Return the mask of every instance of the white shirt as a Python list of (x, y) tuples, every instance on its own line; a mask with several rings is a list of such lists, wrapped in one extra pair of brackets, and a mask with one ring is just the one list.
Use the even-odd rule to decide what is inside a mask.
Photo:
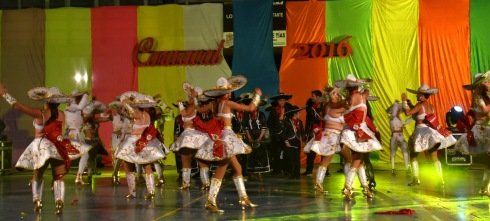
[(393, 118), (390, 122), (390, 128), (392, 132), (396, 132), (395, 131), (399, 132), (403, 130), (403, 126), (404, 126), (403, 122), (397, 117)]
[(88, 97), (85, 93), (82, 97), (82, 98), (78, 104), (74, 101), (71, 102), (69, 106), (65, 109), (64, 113), (65, 115), (65, 119), (66, 127), (69, 129), (81, 129), (83, 125), (83, 122), (82, 111), (85, 107), (88, 101)]

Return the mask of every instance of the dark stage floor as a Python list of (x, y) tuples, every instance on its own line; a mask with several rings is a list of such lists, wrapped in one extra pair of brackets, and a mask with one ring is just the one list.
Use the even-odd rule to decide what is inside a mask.
[[(74, 186), (74, 174), (69, 175), (65, 180), (67, 188), (64, 213), (60, 216), (54, 215), (53, 195), (48, 184), (44, 189), (44, 208), (41, 215), (37, 216), (33, 213), (30, 188), (27, 184), (31, 174), (24, 172), (0, 177), (0, 220), (123, 220), (243, 220), (247, 219), (270, 220), (427, 220), (490, 220), (490, 198), (477, 195), (481, 182), (482, 170), (477, 167), (445, 168), (446, 186), (444, 191), (436, 187), (431, 164), (423, 164), (422, 169), (422, 185), (414, 188), (406, 186), (410, 178), (403, 171), (399, 171), (397, 176), (392, 176), (389, 170), (377, 170), (376, 175), (378, 186), (375, 199), (371, 201), (366, 200), (360, 192), (356, 192), (355, 202), (346, 203), (340, 193), (344, 180), (343, 174), (336, 173), (326, 178), (325, 187), (330, 193), (324, 196), (315, 196), (312, 186), (312, 177), (305, 177), (300, 180), (291, 180), (265, 176), (263, 182), (250, 180), (246, 184), (250, 198), (261, 206), (253, 210), (242, 211), (237, 204), (237, 194), (230, 178), (226, 179), (218, 198), (220, 207), (226, 211), (223, 215), (212, 214), (204, 210), (205, 196), (199, 189), (199, 182), (195, 180), (190, 191), (179, 191), (175, 170), (166, 170), (167, 185), (159, 190), (153, 202), (143, 200), (144, 184), (138, 186), (138, 198), (129, 201), (124, 197), (127, 190), (124, 179), (123, 184), (117, 187), (112, 186), (108, 170), (100, 176), (95, 177), (93, 185), (78, 187)], [(374, 215), (375, 211), (396, 210), (406, 208), (416, 210), (415, 216)], [(374, 166), (381, 169), (387, 165), (383, 164)], [(334, 165), (332, 169), (336, 169), (339, 165)], [(360, 187), (356, 180), (355, 186)], [(47, 176), (47, 181), (52, 178)]]

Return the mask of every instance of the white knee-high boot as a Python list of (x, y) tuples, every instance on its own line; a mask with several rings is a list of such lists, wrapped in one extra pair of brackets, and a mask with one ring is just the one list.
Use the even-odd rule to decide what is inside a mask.
[(190, 188), (190, 183), (191, 169), (189, 168), (183, 168), (182, 171), (182, 186), (180, 188), (181, 190), (185, 190)]
[(153, 173), (149, 173), (151, 174), (145, 174), (145, 180), (147, 189), (147, 193), (145, 197), (146, 200), (154, 198), (155, 192), (154, 176)]
[(200, 177), (202, 185), (202, 190), (208, 190), (210, 185), (209, 174), (209, 167), (201, 167), (199, 173), (200, 171)]
[(56, 214), (60, 214), (63, 212), (64, 202), (65, 188), (65, 184), (63, 180), (55, 180), (53, 184), (54, 193), (56, 209)]
[(369, 184), (366, 173), (365, 168), (363, 164), (362, 163), (360, 167), (358, 170), (358, 174), (359, 180), (363, 189), (363, 193), (366, 197), (371, 198), (375, 197), (374, 196), (373, 192), (369, 189)]
[(42, 201), (43, 183), (44, 183), (42, 179), (41, 180), (37, 180), (33, 179), (31, 182), (31, 186), (32, 190), (34, 207), (34, 211), (38, 213), (41, 212), (42, 208)]
[(442, 166), (441, 162), (440, 161), (436, 161), (435, 163), (434, 161), (435, 170), (436, 168), (436, 173), (439, 178), (442, 185), (444, 185), (443, 173)]
[(134, 172), (128, 172), (126, 173), (126, 177), (128, 188), (128, 195), (126, 196), (128, 199), (135, 198), (136, 196), (136, 180)]
[(239, 196), (239, 204), (241, 205), (242, 209), (246, 209), (244, 208), (248, 207), (254, 208), (258, 206), (257, 205), (252, 203), (249, 199), (247, 194), (245, 186), (243, 177), (242, 176), (238, 176), (233, 178), (234, 183)]
[(83, 173), (87, 166), (89, 158), (89, 154), (87, 153), (86, 153), (82, 155), (79, 161), (78, 168), (78, 170), (75, 181), (76, 184), (88, 184), (84, 182), (83, 183), (82, 175), (83, 177)]
[(412, 182), (407, 185), (412, 186), (418, 185), (420, 184), (419, 173), (420, 173), (418, 161), (417, 160), (413, 160), (412, 163), (412, 175), (413, 177)]
[(350, 168), (350, 169), (346, 176), (345, 180), (343, 193), (346, 198), (348, 199), (352, 199), (352, 187), (354, 180), (355, 176), (357, 173), (357, 169), (355, 168)]
[(224, 211), (219, 209), (217, 205), (216, 200), (218, 194), (222, 183), (222, 180), (214, 178), (212, 178), (211, 181), (210, 188), (207, 201), (205, 205), (205, 208), (210, 211), (212, 212), (219, 213), (223, 213)]
[(325, 176), (327, 169), (327, 167), (321, 166), (319, 166), (317, 170), (315, 183), (315, 187), (314, 187), (316, 191), (320, 193), (324, 193), (323, 184)]

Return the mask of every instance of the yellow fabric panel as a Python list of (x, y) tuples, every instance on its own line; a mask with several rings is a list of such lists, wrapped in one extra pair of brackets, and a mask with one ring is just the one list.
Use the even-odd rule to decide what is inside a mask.
[[(375, 123), (382, 134), (383, 147), (388, 151), (381, 155), (382, 159), (389, 160), (389, 147), (391, 135), (390, 128), (390, 120), (385, 110), (396, 100), (401, 100), (400, 94), (408, 88), (418, 88), (419, 84), (419, 73), (418, 30), (418, 15), (419, 7), (418, 0), (374, 0), (373, 5), (373, 21), (372, 36), (374, 68), (373, 77), (372, 94), (380, 97), (379, 101), (371, 103), (375, 117)], [(405, 131), (406, 137), (413, 132), (413, 125), (410, 125)], [(414, 96), (409, 98), (415, 102)], [(401, 152), (397, 153), (401, 158)]]
[[(137, 8), (138, 22), (138, 41), (148, 37), (153, 37), (155, 40), (154, 50), (159, 51), (180, 50), (184, 50), (184, 29), (183, 10), (182, 6), (174, 5), (166, 5), (162, 6), (142, 6)], [(151, 95), (160, 94), (165, 102), (169, 105), (176, 100), (185, 98), (182, 87), (182, 85), (186, 79), (185, 66), (175, 66), (163, 67), (138, 67), (138, 87), (140, 92)], [(168, 147), (173, 141), (173, 120), (165, 122), (165, 143)], [(174, 164), (173, 155), (166, 162), (166, 164)]]

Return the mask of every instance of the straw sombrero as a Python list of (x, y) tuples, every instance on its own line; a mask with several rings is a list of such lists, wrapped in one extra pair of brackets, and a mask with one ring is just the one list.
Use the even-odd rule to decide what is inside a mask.
[(431, 88), (428, 86), (424, 84), (423, 84), (416, 90), (411, 89), (407, 88), (407, 91), (414, 94), (425, 94), (432, 95), (438, 93), (438, 89), (436, 88)]
[(358, 79), (352, 74), (348, 74), (345, 80), (343, 80), (335, 81), (334, 85), (339, 88), (344, 88), (361, 86), (369, 83), (370, 81), (371, 83), (371, 79)]
[(475, 90), (481, 83), (488, 82), (490, 81), (490, 71), (485, 72), (487, 73), (480, 73), (475, 75), (475, 78), (473, 83), (472, 84), (464, 85), (463, 86), (464, 89), (469, 90)]
[(141, 108), (145, 108), (154, 107), (158, 105), (158, 101), (157, 103), (152, 96), (150, 96), (134, 91), (130, 91), (123, 93), (120, 97), (121, 101), (126, 102), (132, 106)]
[(209, 97), (218, 97), (232, 92), (238, 90), (242, 88), (246, 85), (247, 81), (247, 80), (244, 76), (238, 75), (237, 76), (233, 76), (227, 79), (223, 77), (219, 78), (217, 81), (217, 85), (215, 88), (204, 91), (203, 94)]
[(71, 94), (72, 97), (77, 97), (81, 96), (85, 94), (88, 94), (88, 91), (76, 89), (72, 91)]
[(33, 100), (41, 101), (45, 101), (49, 103), (67, 103), (71, 102), (71, 98), (62, 93), (58, 88), (54, 87), (49, 88), (43, 87), (37, 87), (28, 91), (28, 97)]

